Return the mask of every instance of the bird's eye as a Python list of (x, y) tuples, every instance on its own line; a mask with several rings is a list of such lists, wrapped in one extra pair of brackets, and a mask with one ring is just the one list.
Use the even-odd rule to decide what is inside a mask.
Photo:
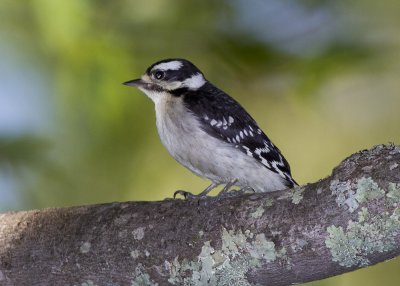
[(159, 80), (161, 80), (163, 77), (164, 79), (165, 73), (162, 71), (157, 71), (154, 73), (154, 77)]

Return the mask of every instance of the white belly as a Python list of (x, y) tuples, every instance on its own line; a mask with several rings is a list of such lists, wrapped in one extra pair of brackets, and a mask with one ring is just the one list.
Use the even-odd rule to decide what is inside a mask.
[(259, 192), (266, 192), (286, 188), (281, 177), (277, 174), (269, 170), (255, 159), (237, 149), (232, 145), (211, 136), (206, 133), (200, 128), (199, 123), (194, 116), (189, 116), (185, 108), (180, 101), (175, 101), (170, 104), (176, 104), (173, 109), (165, 110), (170, 105), (166, 104), (156, 104), (156, 122), (159, 135), (162, 142), (174, 159), (189, 169), (198, 176), (204, 177), (216, 183), (225, 184), (234, 179), (238, 180), (237, 185), (243, 187), (251, 187)]

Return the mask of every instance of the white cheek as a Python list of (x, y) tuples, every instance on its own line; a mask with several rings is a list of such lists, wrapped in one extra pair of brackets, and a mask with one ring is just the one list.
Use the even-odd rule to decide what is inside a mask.
[(182, 82), (176, 81), (172, 82), (162, 83), (160, 85), (164, 86), (162, 87), (168, 90), (174, 90), (179, 88), (182, 87)]

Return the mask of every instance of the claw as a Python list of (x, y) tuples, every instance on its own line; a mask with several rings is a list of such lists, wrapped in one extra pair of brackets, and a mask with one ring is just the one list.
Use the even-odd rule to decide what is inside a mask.
[(186, 201), (195, 202), (197, 201), (197, 205), (199, 206), (203, 204), (204, 201), (204, 205), (208, 205), (206, 204), (204, 199), (208, 197), (202, 193), (195, 195), (187, 191), (181, 190), (177, 190), (174, 194), (173, 196), (175, 200), (177, 195), (182, 195)]
[(190, 198), (195, 195), (193, 195), (193, 194), (187, 191), (182, 190), (178, 190), (174, 192), (173, 197), (175, 200), (176, 198), (176, 196), (179, 195), (183, 196), (185, 200), (186, 199)]

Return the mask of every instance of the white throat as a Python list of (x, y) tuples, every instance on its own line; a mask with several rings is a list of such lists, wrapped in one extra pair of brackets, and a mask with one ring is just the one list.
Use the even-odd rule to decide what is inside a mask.
[(143, 88), (139, 87), (139, 89), (149, 97), (154, 103), (156, 105), (160, 104), (163, 100), (166, 100), (170, 95), (163, 91), (159, 92), (161, 91), (151, 90), (147, 90)]

